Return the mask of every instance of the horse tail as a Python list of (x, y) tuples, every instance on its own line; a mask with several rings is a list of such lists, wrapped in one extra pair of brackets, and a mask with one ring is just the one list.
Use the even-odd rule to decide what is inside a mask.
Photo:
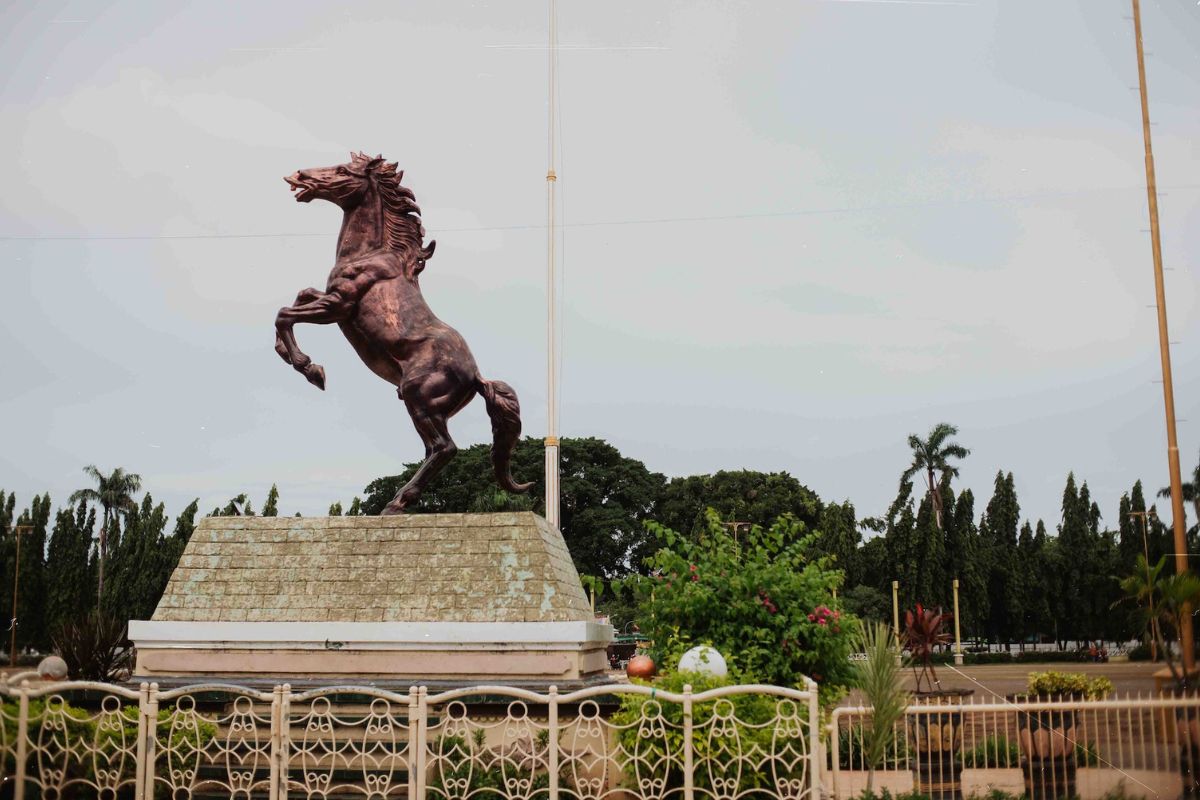
[(532, 483), (516, 483), (510, 471), (511, 456), (521, 433), (520, 407), (516, 393), (510, 386), (499, 380), (491, 381), (478, 378), (478, 391), (483, 396), (488, 414), (492, 422), (493, 440), (491, 453), (496, 479), (501, 488), (511, 492), (524, 493), (532, 487)]

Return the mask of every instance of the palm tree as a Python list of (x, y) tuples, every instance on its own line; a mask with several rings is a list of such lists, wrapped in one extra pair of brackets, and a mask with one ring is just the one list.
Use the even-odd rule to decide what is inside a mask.
[[(1183, 482), (1181, 486), (1183, 501), (1192, 503), (1198, 524), (1200, 526), (1200, 461), (1192, 472), (1192, 480), (1188, 482)], [(1156, 495), (1161, 498), (1171, 498), (1171, 486), (1160, 488)], [(1186, 520), (1183, 526), (1187, 527)]]
[(939, 530), (942, 530), (942, 500), (935, 477), (935, 472), (940, 472), (942, 476), (958, 477), (959, 470), (947, 461), (951, 458), (962, 459), (969, 455), (970, 451), (955, 442), (947, 441), (958, 433), (958, 428), (947, 423), (939, 423), (930, 432), (925, 440), (914, 434), (909, 436), (908, 443), (913, 452), (913, 462), (902, 475), (900, 481), (901, 487), (920, 472), (925, 471), (928, 490)]
[(1113, 608), (1125, 600), (1133, 601), (1139, 606), (1144, 606), (1143, 612), (1148, 625), (1151, 641), (1151, 661), (1157, 661), (1157, 646), (1162, 637), (1159, 628), (1159, 617), (1155, 605), (1155, 595), (1161, 586), (1163, 572), (1166, 564), (1166, 556), (1161, 557), (1155, 565), (1150, 565), (1143, 554), (1137, 554), (1134, 571), (1120, 581), (1119, 585), (1126, 597), (1113, 603)]
[(105, 564), (108, 554), (108, 542), (107, 535), (118, 514), (127, 513), (137, 507), (132, 495), (141, 490), (141, 475), (126, 472), (120, 467), (114, 468), (110, 475), (104, 475), (95, 465), (87, 465), (83, 471), (97, 483), (97, 487), (77, 490), (70, 497), (70, 502), (74, 504), (80, 502), (94, 502), (102, 507), (102, 524), (99, 535), (98, 558), (99, 571), (97, 596), (99, 600), (103, 593)]

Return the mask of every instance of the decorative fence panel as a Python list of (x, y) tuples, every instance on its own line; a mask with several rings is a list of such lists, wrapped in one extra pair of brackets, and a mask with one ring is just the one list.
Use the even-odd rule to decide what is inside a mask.
[(804, 690), (758, 685), (724, 687), (700, 693), (671, 693), (644, 686), (608, 685), (560, 694), (553, 688), (545, 695), (511, 687), (481, 686), (431, 694), (422, 686), (402, 695), (373, 687), (335, 686), (297, 693), (285, 684), (268, 692), (217, 683), (162, 691), (153, 683), (135, 689), (98, 683), (0, 685), (0, 788), (16, 800), (36, 797), (231, 798), (258, 799), (360, 797), (371, 800), (738, 800), (748, 799), (816, 800), (820, 784), (821, 754), (816, 685), (808, 681)]
[[(1128, 696), (1123, 698), (1087, 701), (1056, 698), (1022, 698), (1018, 700), (971, 698), (969, 702), (908, 707), (904, 720), (895, 725), (893, 743), (874, 773), (874, 790), (917, 791), (938, 800), (986, 794), (994, 789), (1039, 800), (1067, 797), (1096, 800), (1119, 791), (1124, 797), (1200, 797), (1196, 771), (1200, 764), (1200, 697)], [(835, 708), (830, 723), (829, 752), (830, 788), (836, 800), (858, 796), (866, 786), (868, 766), (863, 744), (871, 720), (869, 707)]]

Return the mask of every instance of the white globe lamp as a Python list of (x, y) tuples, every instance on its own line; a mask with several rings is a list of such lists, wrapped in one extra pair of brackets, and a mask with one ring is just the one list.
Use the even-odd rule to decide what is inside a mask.
[(728, 673), (727, 664), (719, 652), (710, 646), (702, 645), (688, 650), (680, 659), (678, 666), (678, 671), (696, 672), (716, 677), (725, 677)]

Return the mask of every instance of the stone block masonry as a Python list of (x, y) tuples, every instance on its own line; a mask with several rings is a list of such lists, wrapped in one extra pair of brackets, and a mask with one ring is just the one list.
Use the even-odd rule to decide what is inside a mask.
[(543, 519), (531, 513), (496, 513), (322, 518), (270, 517), (210, 517), (202, 520), (190, 540), (152, 618), (156, 622), (558, 622), (591, 620), (590, 608), (562, 536)]

